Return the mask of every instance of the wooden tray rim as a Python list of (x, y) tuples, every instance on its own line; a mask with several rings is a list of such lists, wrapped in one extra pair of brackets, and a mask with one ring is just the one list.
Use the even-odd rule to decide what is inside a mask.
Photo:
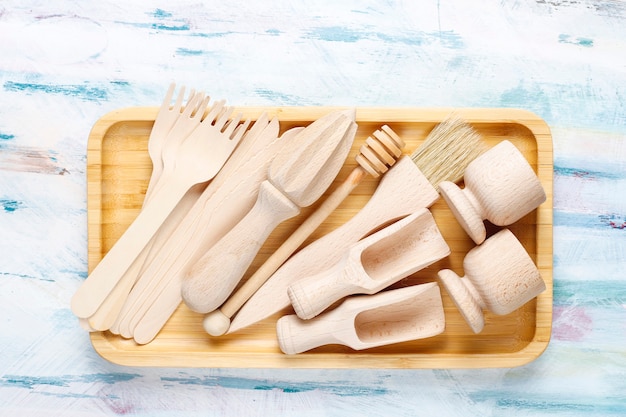
[[(126, 366), (235, 368), (368, 368), (389, 369), (396, 368), (419, 369), (516, 367), (529, 363), (541, 355), (549, 344), (552, 327), (553, 279), (553, 233), (552, 229), (553, 185), (553, 149), (550, 128), (542, 118), (528, 110), (512, 108), (438, 108), (405, 107), (356, 107), (356, 120), (371, 123), (436, 123), (453, 113), (471, 123), (507, 123), (524, 125), (534, 136), (537, 143), (537, 172), (547, 195), (547, 200), (537, 210), (536, 236), (537, 244), (537, 265), (546, 283), (547, 289), (537, 297), (536, 325), (533, 339), (522, 349), (509, 353), (443, 354), (387, 354), (360, 352), (348, 354), (323, 353), (291, 355), (264, 353), (245, 355), (238, 353), (185, 352), (184, 358), (147, 349), (140, 354), (119, 349), (107, 339), (103, 332), (91, 332), (90, 337), (93, 347), (100, 356), (109, 361)], [(96, 121), (89, 134), (87, 150), (87, 182), (88, 202), (98, 203), (96, 208), (88, 206), (88, 225), (101, 226), (100, 212), (102, 191), (101, 160), (103, 140), (108, 130), (117, 123), (154, 121), (159, 107), (128, 107), (109, 112)], [(252, 107), (248, 106), (234, 109), (255, 120), (264, 112), (277, 117), (281, 122), (313, 120), (331, 111), (348, 107), (309, 106)], [(101, 242), (100, 227), (89, 227), (88, 253), (100, 252)], [(89, 256), (89, 271), (98, 263)], [(348, 360), (355, 356), (359, 361)]]

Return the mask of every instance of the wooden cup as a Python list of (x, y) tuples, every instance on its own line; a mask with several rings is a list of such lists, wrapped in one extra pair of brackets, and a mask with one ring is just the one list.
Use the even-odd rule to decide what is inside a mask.
[(486, 237), (485, 219), (498, 226), (508, 226), (532, 211), (546, 200), (546, 194), (537, 175), (522, 154), (511, 142), (504, 140), (478, 157), (468, 165), (464, 175), (465, 188), (461, 189), (454, 183), (447, 181), (440, 183), (439, 190), (457, 220), (476, 244), (481, 244)]
[(545, 290), (546, 286), (536, 266), (520, 242), (510, 230), (504, 229), (489, 238), (481, 245), (474, 248), (468, 252), (463, 261), (465, 277), (461, 278), (452, 270), (446, 269), (439, 271), (438, 275), (443, 285), (467, 322), (475, 333), (480, 333), (484, 326), (483, 308), (497, 315), (506, 315), (519, 308)]

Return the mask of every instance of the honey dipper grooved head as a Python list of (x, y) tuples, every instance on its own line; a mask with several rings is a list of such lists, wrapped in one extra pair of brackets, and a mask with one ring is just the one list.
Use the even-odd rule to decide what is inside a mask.
[(384, 173), (394, 164), (402, 154), (402, 149), (405, 145), (404, 141), (388, 126), (384, 125), (381, 129), (376, 131), (366, 139), (365, 144), (361, 146), (360, 152), (356, 157), (357, 163), (367, 172), (375, 178)]

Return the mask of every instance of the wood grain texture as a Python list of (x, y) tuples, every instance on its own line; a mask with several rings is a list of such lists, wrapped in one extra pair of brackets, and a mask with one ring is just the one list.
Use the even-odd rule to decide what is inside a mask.
[[(626, 327), (624, 272), (626, 265), (626, 146), (626, 83), (623, 52), (626, 48), (626, 3), (613, 0), (481, 1), (479, 11), (475, 2), (459, 0), (421, 2), (372, 0), (263, 2), (176, 1), (170, 2), (3, 0), (0, 6), (0, 351), (0, 414), (22, 416), (124, 416), (144, 417), (244, 415), (252, 417), (383, 416), (484, 416), (513, 415), (590, 417), (626, 415)], [(136, 106), (159, 106), (170, 82), (197, 88), (237, 106), (448, 107), (501, 107), (529, 109), (549, 124), (554, 148), (553, 234), (554, 238), (552, 335), (548, 348), (538, 359), (518, 368), (460, 369), (283, 369), (123, 367), (101, 359), (69, 310), (69, 299), (87, 275), (86, 145), (90, 130), (98, 119), (114, 109)], [(137, 169), (133, 195), (143, 192), (150, 162)], [(143, 138), (148, 121), (117, 128), (137, 137)], [(138, 213), (130, 207), (115, 215), (125, 223)], [(244, 342), (253, 347), (259, 343), (250, 337)], [(126, 150), (110, 159), (129, 157)]]
[[(447, 326), (445, 333), (432, 338), (373, 349), (362, 354), (334, 346), (320, 348), (303, 354), (285, 357), (278, 348), (275, 329), (276, 317), (271, 317), (250, 328), (215, 339), (205, 334), (201, 324), (202, 316), (181, 305), (157, 337), (148, 345), (139, 346), (107, 332), (92, 334), (92, 340), (97, 351), (111, 361), (128, 365), (239, 367), (287, 367), (372, 368), (473, 367), (518, 366), (534, 359), (544, 351), (550, 338), (552, 302), (552, 271), (551, 198), (511, 228), (537, 264), (548, 290), (519, 310), (504, 317), (487, 316), (487, 325), (480, 339), (475, 337), (449, 299), (444, 297)], [(441, 109), (357, 108), (356, 119), (359, 126), (352, 149), (334, 184), (326, 193), (330, 193), (356, 165), (354, 156), (358, 153), (361, 141), (382, 124), (387, 124), (405, 140), (408, 149), (416, 149), (429, 131), (453, 111), (473, 126), (482, 136), (489, 147), (507, 138), (520, 150), (537, 173), (548, 196), (552, 196), (552, 143), (549, 129), (543, 120), (528, 111), (509, 109)], [(116, 211), (141, 208), (143, 193), (132, 194), (137, 178), (126, 188), (127, 174), (142, 165), (144, 158), (124, 160), (124, 164), (102, 164), (103, 156), (95, 158), (96, 167), (88, 159), (88, 166), (100, 171), (94, 178), (88, 177), (88, 188), (96, 180), (95, 189), (107, 190), (100, 196), (89, 193), (89, 212), (101, 210), (101, 214), (89, 219), (89, 231), (95, 229), (100, 241), (91, 240), (89, 251), (102, 255), (127, 224), (116, 217)], [(443, 202), (439, 201), (432, 208), (435, 219), (451, 250), (450, 256), (401, 281), (399, 287), (436, 280), (436, 271), (443, 268), (460, 269), (463, 257), (472, 244)], [(127, 146), (135, 150), (141, 149), (119, 134), (117, 129), (126, 125), (144, 125), (148, 135), (153, 109), (129, 109), (127, 114), (115, 112), (105, 116), (95, 124), (113, 128), (113, 135), (95, 125), (90, 136), (90, 149), (99, 149), (103, 155), (110, 146), (118, 155)], [(303, 126), (330, 112), (330, 108), (298, 107), (268, 108), (242, 108), (236, 110), (253, 119), (263, 112), (279, 117), (282, 129)], [(365, 197), (371, 194), (377, 181), (370, 179), (353, 195), (348, 198), (308, 241), (312, 241), (350, 218)], [(302, 216), (286, 222), (271, 234), (252, 264), (251, 271), (255, 270), (306, 217)], [(145, 147), (146, 140), (132, 136)], [(142, 182), (147, 183), (150, 175), (147, 171)]]

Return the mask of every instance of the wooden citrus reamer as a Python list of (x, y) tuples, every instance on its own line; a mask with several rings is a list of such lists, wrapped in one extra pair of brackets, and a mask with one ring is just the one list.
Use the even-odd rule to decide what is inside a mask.
[(405, 145), (404, 141), (388, 126), (384, 125), (367, 138), (355, 158), (358, 164), (339, 187), (329, 196), (323, 202), (265, 262), (220, 308), (207, 314), (203, 322), (204, 329), (211, 335), (218, 336), (226, 333), (230, 325), (230, 319), (241, 307), (295, 251), (361, 182), (365, 179), (368, 174), (375, 178), (385, 173), (397, 160), (402, 154), (402, 149)]

